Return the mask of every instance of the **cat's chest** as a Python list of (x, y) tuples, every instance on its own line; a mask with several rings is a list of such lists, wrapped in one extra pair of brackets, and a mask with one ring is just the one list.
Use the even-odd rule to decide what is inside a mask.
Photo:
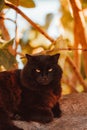
[(58, 97), (54, 94), (52, 90), (50, 90), (48, 91), (42, 92), (38, 91), (40, 92), (36, 91), (27, 91), (22, 93), (22, 103), (25, 107), (36, 106), (48, 106), (46, 107), (50, 106), (48, 107), (53, 107), (54, 104), (56, 104), (57, 100)]

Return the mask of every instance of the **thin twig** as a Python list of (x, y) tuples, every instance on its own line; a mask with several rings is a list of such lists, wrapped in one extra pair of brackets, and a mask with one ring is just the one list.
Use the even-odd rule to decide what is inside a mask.
[(17, 16), (18, 16), (16, 11), (15, 22), (15, 56), (16, 54), (19, 42), (18, 33), (17, 20)]
[(15, 23), (15, 21), (9, 18), (3, 17), (5, 16), (0, 16), (0, 19), (8, 20), (14, 23)]
[(72, 48), (69, 47), (65, 48), (55, 48), (51, 50), (45, 50), (45, 52), (50, 52), (50, 53), (54, 51), (54, 50), (57, 51), (87, 51), (87, 49), (79, 48)]

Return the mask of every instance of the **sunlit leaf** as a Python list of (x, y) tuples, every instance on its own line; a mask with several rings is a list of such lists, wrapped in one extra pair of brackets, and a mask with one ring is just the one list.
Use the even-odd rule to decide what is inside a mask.
[(32, 54), (36, 54), (41, 52), (45, 50), (41, 47), (39, 47), (34, 49), (33, 48)]
[(48, 38), (46, 38), (41, 34), (39, 33), (36, 38), (29, 43), (32, 48), (43, 47), (44, 49), (48, 49), (49, 48), (51, 44), (47, 39)]
[(7, 43), (6, 42), (6, 41), (0, 38), (0, 50), (2, 48), (3, 44)]
[(8, 47), (13, 45), (13, 43), (14, 39), (12, 39), (9, 41), (7, 41), (0, 39), (0, 49), (8, 49)]
[(71, 92), (70, 86), (67, 85), (62, 83), (62, 95), (70, 94)]
[(0, 0), (0, 12), (3, 8), (4, 4), (4, 0)]
[(33, 0), (19, 0), (19, 2), (18, 4), (18, 0), (7, 0), (16, 5), (24, 6), (23, 7), (27, 8), (31, 8), (35, 7), (35, 4)]
[(0, 67), (0, 73), (2, 71), (6, 71), (5, 67), (2, 65)]
[(80, 0), (82, 4), (82, 8), (87, 8), (87, 0)]
[(0, 49), (0, 65), (2, 65), (8, 70), (14, 67), (14, 66), (17, 62), (14, 56), (10, 53), (9, 52), (7, 49)]
[(76, 87), (76, 90), (79, 92), (83, 92), (84, 90), (83, 86), (80, 84), (79, 83)]
[(32, 53), (32, 46), (31, 48), (28, 42), (26, 43), (24, 43), (21, 39), (20, 46), (21, 44), (22, 54), (27, 54)]

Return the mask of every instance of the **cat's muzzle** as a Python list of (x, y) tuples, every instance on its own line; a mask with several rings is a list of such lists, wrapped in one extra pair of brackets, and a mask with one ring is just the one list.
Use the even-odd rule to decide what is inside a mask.
[(42, 76), (44, 77), (39, 77), (37, 80), (38, 83), (42, 85), (47, 85), (52, 81), (46, 76)]

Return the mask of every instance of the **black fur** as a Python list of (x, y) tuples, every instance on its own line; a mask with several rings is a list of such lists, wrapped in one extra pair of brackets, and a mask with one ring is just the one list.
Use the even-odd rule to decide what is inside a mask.
[(18, 114), (21, 120), (30, 121), (36, 121), (40, 122), (45, 123), (49, 122), (53, 120), (53, 117), (60, 117), (61, 115), (61, 111), (59, 105), (59, 99), (61, 95), (61, 82), (62, 72), (61, 68), (57, 63), (57, 62), (59, 58), (59, 54), (53, 55), (54, 56), (45, 55), (31, 56), (27, 54), (26, 53), (27, 62), (25, 66), (22, 70), (17, 69), (19, 70), (1, 72), (0, 75), (0, 130), (22, 130), (12, 124), (11, 118), (13, 118), (12, 115), (15, 115), (15, 118), (17, 114)]

